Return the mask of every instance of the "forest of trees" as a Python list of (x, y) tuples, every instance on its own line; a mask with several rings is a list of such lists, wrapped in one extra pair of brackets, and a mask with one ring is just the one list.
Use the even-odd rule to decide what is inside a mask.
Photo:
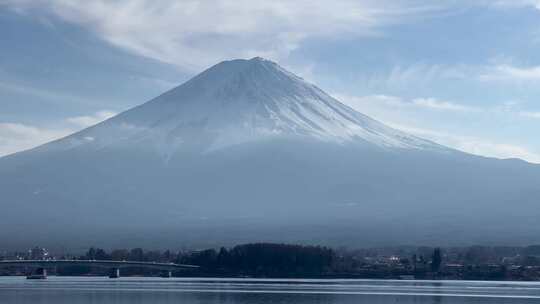
[(109, 253), (99, 248), (90, 248), (85, 255), (78, 257), (79, 259), (100, 260), (118, 260), (135, 261), (170, 262), (180, 264), (189, 264), (201, 266), (198, 275), (235, 275), (258, 276), (315, 276), (328, 272), (336, 255), (333, 250), (325, 247), (263, 243), (255, 243), (235, 246), (229, 249), (223, 247), (219, 250), (211, 249), (199, 251), (173, 253), (169, 251), (145, 251), (139, 247), (130, 250), (122, 249), (113, 250)]
[(249, 244), (236, 246), (230, 249), (222, 248), (218, 251), (211, 249), (193, 253), (181, 256), (178, 262), (184, 264), (191, 264), (198, 265), (212, 272), (233, 272), (248, 275), (288, 276), (301, 275), (314, 275), (327, 272), (331, 266), (335, 255), (332, 250), (324, 247), (278, 244), (271, 244), (260, 243), (256, 244)]

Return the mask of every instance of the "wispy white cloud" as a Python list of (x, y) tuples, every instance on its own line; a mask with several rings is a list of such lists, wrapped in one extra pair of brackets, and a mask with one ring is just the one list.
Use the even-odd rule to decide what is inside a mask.
[(508, 81), (512, 82), (533, 81), (537, 82), (540, 81), (540, 66), (520, 67), (515, 66), (507, 64), (501, 64), (493, 67), (487, 68), (479, 75), (480, 80), (487, 81)]
[(427, 98), (415, 98), (410, 100), (396, 96), (380, 95), (354, 96), (339, 94), (332, 94), (340, 100), (352, 106), (352, 107), (361, 108), (365, 105), (380, 104), (393, 107), (407, 107), (428, 110), (458, 112), (477, 112), (486, 111), (486, 109), (470, 106), (449, 101), (441, 100), (429, 97)]
[(416, 88), (423, 90), (440, 84), (447, 81), (464, 83), (479, 85), (492, 85), (495, 83), (498, 85), (504, 85), (510, 88), (516, 85), (520, 87), (525, 84), (534, 86), (540, 82), (540, 65), (529, 65), (517, 64), (513, 58), (493, 58), (484, 62), (479, 62), (475, 64), (427, 64), (421, 63), (411, 64), (407, 66), (400, 65), (392, 67), (386, 71), (376, 72), (366, 75), (362, 75), (356, 80), (363, 86), (373, 91), (398, 90)]
[(47, 100), (51, 102), (59, 103), (66, 102), (73, 102), (83, 104), (93, 104), (95, 101), (84, 98), (77, 96), (75, 96), (60, 92), (55, 92), (34, 87), (10, 82), (0, 81), (0, 89), (21, 94), (28, 96), (38, 97), (38, 98)]
[(92, 115), (69, 117), (64, 120), (63, 126), (59, 127), (49, 127), (35, 126), (27, 124), (10, 122), (0, 122), (0, 157), (6, 155), (33, 148), (40, 145), (66, 136), (86, 127), (91, 126), (115, 115), (114, 112), (103, 110)]
[[(335, 39), (369, 35), (379, 35), (384, 32), (384, 26), (423, 19), (427, 16), (444, 15), (452, 10), (478, 6), (508, 8), (528, 6), (540, 8), (539, 0), (480, 0), (476, 1), (458, 0), (441, 0), (437, 1), (415, 0), (396, 1), (392, 0), (299, 0), (295, 1), (279, 0), (270, 1), (262, 0), (210, 0), (206, 1), (192, 0), (177, 1), (173, 0), (119, 0), (115, 1), (99, 0), (90, 1), (82, 0), (5, 0), (0, 2), (21, 14), (46, 12), (67, 21), (84, 27), (111, 44), (140, 55), (170, 63), (195, 71), (225, 59), (261, 56), (276, 60), (282, 59), (308, 39), (321, 37)], [(390, 77), (394, 80), (406, 79), (415, 68), (426, 69), (419, 66), (410, 68), (397, 68)], [(430, 73), (438, 73), (439, 67), (428, 67), (426, 77), (430, 77)]]
[(45, 10), (67, 21), (85, 27), (113, 45), (123, 48), (134, 53), (190, 69), (197, 70), (223, 59), (261, 56), (276, 59), (282, 58), (301, 44), (304, 40), (315, 37), (326, 37), (335, 38), (377, 34), (381, 26), (401, 22), (442, 10), (446, 6), (438, 3), (409, 0), (404, 2), (384, 0), (342, 0), (334, 1), (314, 0), (282, 1), (250, 0), (228, 1), (224, 0), (202, 1), (186, 0), (182, 1), (168, 0), (155, 1), (147, 0), (120, 0), (116, 1), (96, 0), (92, 1), (78, 0), (45, 0), (41, 1), (19, 0), (7, 0), (3, 1), (20, 12)]
[(537, 9), (540, 10), (540, 0), (494, 0), (496, 1), (491, 1), (492, 6), (502, 8), (507, 8), (526, 7), (532, 7)]
[(65, 136), (71, 133), (73, 130), (65, 129), (50, 129), (37, 127), (25, 124), (15, 123), (0, 122), (0, 156), (2, 156), (32, 148), (45, 143)]
[(87, 127), (93, 125), (94, 125), (102, 121), (112, 117), (116, 115), (117, 113), (111, 111), (105, 110), (96, 113), (92, 115), (89, 115), (79, 116), (67, 118), (67, 121), (72, 124), (79, 127)]
[(400, 89), (409, 88), (412, 86), (421, 88), (431, 86), (439, 81), (458, 80), (470, 78), (477, 73), (478, 67), (460, 64), (453, 65), (445, 64), (414, 63), (407, 65), (397, 65), (392, 67), (386, 71), (373, 72), (368, 75), (361, 76), (357, 80), (364, 86), (373, 90)]
[(447, 111), (468, 112), (472, 112), (481, 111), (480, 108), (459, 104), (447, 101), (443, 101), (433, 98), (416, 98), (411, 101), (411, 104), (420, 107), (437, 110), (442, 111)]
[[(431, 113), (443, 111), (476, 118), (480, 115), (491, 116), (495, 114), (507, 115), (515, 118), (523, 117), (540, 118), (540, 113), (520, 111), (516, 102), (509, 102), (489, 108), (471, 107), (456, 103), (429, 98), (407, 100), (399, 97), (386, 95), (356, 96), (333, 94), (339, 100), (359, 111), (383, 120), (386, 123), (396, 128), (456, 149), (473, 154), (498, 158), (520, 158), (530, 162), (540, 163), (540, 153), (520, 143), (519, 144), (484, 138), (480, 136), (464, 135), (459, 132), (446, 132), (440, 131), (441, 125), (424, 122), (422, 127), (418, 127), (418, 119), (432, 117)], [(406, 119), (408, 115), (403, 114), (403, 110), (409, 110), (409, 114), (414, 114), (414, 118), (410, 120)]]
[(377, 109), (382, 111), (391, 110), (398, 108), (407, 108), (414, 111), (422, 111), (453, 112), (457, 114), (468, 115), (475, 115), (479, 114), (492, 115), (496, 114), (501, 115), (505, 115), (511, 118), (518, 118), (522, 117), (533, 118), (540, 118), (540, 112), (536, 111), (529, 111), (524, 109), (519, 101), (512, 100), (493, 105), (488, 107), (474, 106), (456, 102), (429, 97), (416, 98), (408, 99), (396, 96), (382, 95), (355, 96), (344, 94), (331, 94), (339, 100), (361, 112)]
[(389, 124), (396, 128), (436, 142), (462, 151), (477, 155), (503, 159), (514, 158), (519, 158), (534, 163), (540, 163), (540, 154), (534, 151), (529, 148), (514, 144), (496, 142), (491, 140), (470, 136), (458, 134), (452, 134), (435, 130), (408, 126), (399, 124)]
[(540, 112), (523, 111), (519, 112), (519, 113), (521, 116), (536, 119), (540, 119)]

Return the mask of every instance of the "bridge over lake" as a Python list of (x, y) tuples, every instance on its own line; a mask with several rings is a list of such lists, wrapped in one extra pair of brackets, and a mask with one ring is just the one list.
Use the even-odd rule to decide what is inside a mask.
[(4, 260), (0, 262), (0, 267), (20, 267), (33, 268), (34, 272), (26, 277), (30, 279), (45, 279), (47, 276), (47, 269), (58, 267), (77, 266), (81, 266), (101, 268), (107, 268), (111, 270), (109, 278), (116, 278), (120, 277), (120, 269), (125, 268), (139, 268), (154, 269), (163, 271), (166, 276), (171, 277), (173, 271), (190, 270), (198, 269), (200, 266), (182, 264), (150, 262), (128, 261), (95, 260), (94, 260)]

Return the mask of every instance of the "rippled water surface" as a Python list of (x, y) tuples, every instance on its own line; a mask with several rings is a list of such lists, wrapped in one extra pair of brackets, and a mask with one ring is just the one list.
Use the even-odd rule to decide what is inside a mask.
[(46, 280), (27, 280), (22, 277), (0, 277), (0, 303), (157, 303), (182, 303), (186, 304), (203, 303), (248, 303), (252, 304), (265, 303), (333, 303), (337, 304), (360, 303), (540, 303), (540, 283), (530, 282), (481, 282), (459, 281), (405, 281), (383, 280), (306, 280), (242, 279), (204, 279), (190, 278), (186, 279), (172, 278), (123, 278), (117, 279), (69, 277), (50, 277)]

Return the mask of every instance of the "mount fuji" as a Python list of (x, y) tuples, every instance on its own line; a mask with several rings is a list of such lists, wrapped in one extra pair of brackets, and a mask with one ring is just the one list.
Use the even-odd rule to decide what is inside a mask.
[(528, 243), (540, 241), (540, 228), (536, 224), (540, 211), (537, 206), (540, 195), (540, 167), (520, 160), (500, 160), (467, 154), (389, 127), (344, 105), (321, 90), (270, 61), (260, 58), (221, 62), (181, 85), (143, 104), (74, 134), (32, 149), (0, 158), (0, 242), (12, 246), (28, 246), (36, 243), (67, 247), (92, 244), (107, 246), (152, 245), (165, 247), (222, 244), (244, 241), (286, 241), (349, 245), (514, 243)]

